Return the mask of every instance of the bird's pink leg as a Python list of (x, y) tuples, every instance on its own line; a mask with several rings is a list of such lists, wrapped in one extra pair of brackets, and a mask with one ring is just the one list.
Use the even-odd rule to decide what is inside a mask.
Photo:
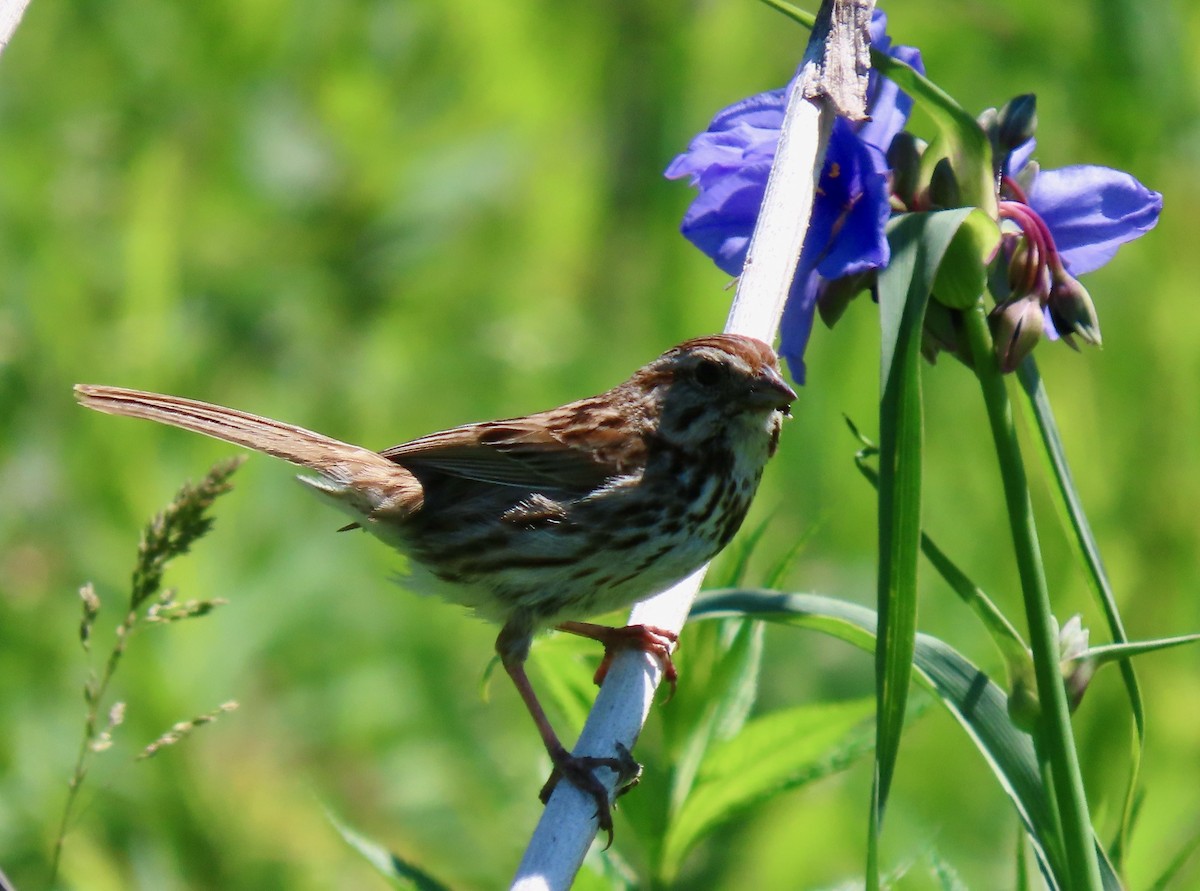
[(506, 625), (498, 637), (496, 647), (502, 663), (531, 715), (555, 769), (539, 794), (543, 803), (547, 802), (559, 779), (564, 777), (573, 785), (592, 798), (596, 804), (599, 829), (607, 833), (609, 847), (613, 839), (612, 808), (607, 791), (592, 772), (599, 767), (606, 767), (618, 775), (618, 794), (637, 782), (640, 767), (626, 748), (618, 744), (618, 757), (574, 756), (561, 744), (540, 703), (525, 670), (524, 664), (528, 650), (528, 635), (512, 631)]

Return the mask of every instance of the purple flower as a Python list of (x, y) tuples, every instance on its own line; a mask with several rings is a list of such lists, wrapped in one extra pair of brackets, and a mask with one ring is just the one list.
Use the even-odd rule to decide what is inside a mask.
[[(1090, 342), (1099, 342), (1099, 330), (1090, 301), (1076, 277), (1099, 268), (1111, 260), (1120, 246), (1143, 235), (1156, 225), (1162, 206), (1162, 194), (1147, 188), (1129, 173), (1094, 165), (1079, 165), (1043, 171), (1028, 163), (1036, 144), (1032, 138), (1011, 154), (1002, 183), (1001, 216), (1017, 222), (1025, 238), (1037, 246), (1037, 263), (1027, 280), (1030, 291), (1049, 289), (1042, 296), (1047, 305), (1048, 337), (1077, 333)], [(1025, 180), (1028, 188), (1022, 189), (1016, 180)]]
[(693, 139), (687, 152), (676, 157), (664, 173), (670, 180), (690, 175), (692, 184), (701, 190), (688, 209), (680, 226), (684, 235), (728, 274), (736, 276), (741, 273), (750, 239), (760, 208), (779, 136), (785, 108), (785, 92), (781, 89), (749, 97), (721, 111), (714, 117), (707, 130)]
[[(886, 266), (890, 256), (883, 228), (889, 216), (889, 174), (884, 152), (906, 121), (913, 101), (895, 86), (872, 70), (868, 93), (869, 121), (853, 124), (839, 118), (834, 126), (821, 174), (811, 220), (781, 326), (781, 350), (796, 381), (805, 382), (803, 356), (811, 331), (817, 299), (830, 281)], [(704, 133), (700, 133), (664, 173), (670, 179), (688, 176), (701, 191), (684, 215), (681, 232), (730, 275), (740, 275), (750, 239), (761, 205), (785, 110), (786, 88), (746, 98), (718, 113)], [(876, 9), (871, 20), (871, 44), (923, 72), (919, 51), (911, 47), (893, 46), (885, 32), (886, 16)]]
[(1089, 164), (1039, 172), (1029, 193), (1030, 205), (1042, 216), (1054, 237), (1060, 254), (1068, 270), (1077, 275), (1098, 269), (1112, 258), (1120, 245), (1140, 237), (1155, 226), (1162, 207), (1162, 194), (1145, 187), (1129, 173)]
[[(1081, 275), (1096, 270), (1112, 259), (1120, 245), (1133, 240), (1154, 228), (1162, 208), (1162, 194), (1147, 188), (1129, 173), (1095, 165), (1077, 165), (1058, 169), (1037, 171), (1027, 189), (1028, 196), (1025, 202), (1039, 214), (1053, 236), (1060, 257), (1072, 275)], [(1013, 152), (1006, 171), (1014, 180), (1020, 178), (1036, 146), (1036, 140), (1032, 139)]]

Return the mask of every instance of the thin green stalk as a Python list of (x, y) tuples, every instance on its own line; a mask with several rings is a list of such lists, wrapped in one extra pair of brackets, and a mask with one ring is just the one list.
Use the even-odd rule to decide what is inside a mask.
[(57, 878), (66, 837), (78, 800), (78, 794), (89, 768), (91, 757), (95, 752), (92, 745), (96, 742), (101, 708), (109, 686), (139, 615), (130, 610), (116, 633), (116, 640), (107, 660), (103, 674), (99, 679), (89, 679), (86, 692), (88, 708), (85, 718), (85, 729), (68, 788), (68, 795), (54, 843), (50, 869), (49, 886), (53, 886)]
[[(84, 733), (68, 789), (68, 795), (53, 849), (48, 887), (54, 887), (61, 863), (66, 836), (78, 802), (79, 790), (87, 774), (92, 757), (100, 750), (98, 743), (108, 737), (104, 747), (111, 742), (111, 733), (120, 722), (119, 712), (109, 711), (108, 727), (98, 733), (102, 707), (113, 677), (134, 631), (147, 623), (179, 620), (203, 615), (223, 601), (192, 601), (177, 605), (170, 591), (160, 595), (163, 572), (170, 560), (187, 552), (192, 544), (208, 532), (214, 522), (207, 512), (216, 498), (231, 490), (229, 479), (244, 459), (238, 458), (216, 464), (199, 484), (185, 484), (171, 503), (151, 520), (142, 533), (132, 577), (129, 604), (124, 620), (118, 629), (101, 677), (90, 674), (84, 693), (87, 706)], [(84, 614), (79, 633), (84, 651), (90, 653), (90, 641), (100, 602), (89, 583), (80, 592), (84, 602)], [(146, 613), (140, 609), (157, 595), (159, 602)], [(156, 620), (152, 614), (156, 607), (161, 610)]]
[[(1073, 481), (1047, 393), (1032, 354), (1021, 362), (1016, 373), (1028, 398), (1027, 405), (1034, 424), (1040, 433), (1044, 453), (1059, 494), (1058, 502), (1081, 558), (1088, 571), (1087, 575), (1097, 600), (1103, 611), (1114, 643), (1126, 643), (1129, 639), (1125, 631), (1114, 593), (1101, 559), (1098, 546)], [(1134, 726), (1130, 769), (1118, 832), (1108, 852), (1119, 869), (1123, 867), (1133, 823), (1133, 816), (1139, 790), (1138, 780), (1145, 746), (1145, 718), (1142, 697), (1132, 660), (1122, 660), (1119, 664), (1129, 700)]]
[(1101, 882), (1094, 840), (1076, 749), (1074, 743), (1066, 694), (1059, 666), (1058, 646), (1029, 492), (1006, 386), (995, 359), (992, 340), (983, 307), (981, 303), (964, 312), (965, 327), (987, 410), (999, 463), (1028, 624), (1040, 710), (1038, 726), (1041, 745), (1050, 764), (1055, 799), (1058, 806), (1067, 873), (1066, 884), (1070, 889), (1101, 889)]
[(1016, 891), (1030, 891), (1029, 874), (1029, 869), (1027, 861), (1027, 851), (1028, 845), (1026, 839), (1025, 832), (1018, 828), (1016, 835), (1016, 856), (1015, 860), (1016, 868), (1015, 887)]
[(1056, 832), (1055, 837), (1042, 839), (1042, 843), (1052, 863), (1062, 864), (1066, 862), (1063, 844), (1062, 819), (1057, 800), (1051, 791), (1054, 787), (1053, 776), (1050, 759), (1042, 742), (1043, 733), (1031, 734), (1038, 771), (1042, 785), (1046, 792), (1046, 799), (1051, 820)]

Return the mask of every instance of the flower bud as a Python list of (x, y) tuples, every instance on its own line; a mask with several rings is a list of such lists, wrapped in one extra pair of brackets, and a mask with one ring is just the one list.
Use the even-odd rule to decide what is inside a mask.
[(947, 209), (961, 206), (961, 194), (956, 175), (948, 158), (942, 158), (937, 163), (932, 172), (928, 190), (929, 205), (933, 209)]
[(832, 328), (841, 317), (851, 301), (865, 290), (873, 288), (876, 277), (874, 269), (864, 273), (847, 275), (829, 282), (818, 296), (817, 309), (822, 320), (827, 327)]
[(1088, 650), (1090, 634), (1089, 630), (1083, 627), (1080, 614), (1075, 614), (1059, 629), (1055, 616), (1051, 616), (1059, 646), (1059, 657), (1065, 676), (1069, 665), (1080, 658)]
[(933, 365), (939, 352), (950, 353), (969, 367), (974, 367), (969, 350), (964, 348), (959, 312), (945, 306), (935, 299), (928, 302), (922, 332), (921, 353)]
[(1037, 125), (1036, 98), (1035, 94), (1025, 94), (1012, 99), (998, 111), (989, 132), (998, 153), (1005, 156), (1034, 137)]
[(976, 120), (981, 129), (987, 134), (990, 140), (995, 129), (995, 122), (999, 111), (994, 107), (987, 107), (977, 116)]
[(1040, 163), (1031, 159), (1024, 165), (1014, 179), (1018, 186), (1027, 193), (1031, 191), (1035, 180), (1040, 172)]
[(1102, 342), (1097, 314), (1093, 303), (1088, 292), (1079, 281), (1064, 270), (1059, 270), (1054, 274), (1047, 305), (1051, 320), (1055, 328), (1060, 335), (1078, 334), (1088, 344), (1100, 346)]
[[(1050, 618), (1058, 646), (1059, 668), (1063, 680), (1069, 711), (1073, 713), (1080, 703), (1097, 666), (1095, 658), (1088, 655), (1089, 631), (1082, 626), (1081, 617), (1077, 614), (1072, 616), (1060, 630), (1056, 619), (1052, 614)], [(1021, 664), (1011, 667), (1012, 687), (1008, 700), (1009, 717), (1018, 728), (1032, 733), (1040, 715), (1040, 703), (1037, 692), (1032, 660), (1025, 660)]]
[(1080, 615), (1074, 614), (1058, 632), (1060, 668), (1064, 681), (1070, 711), (1074, 712), (1080, 703), (1096, 668), (1096, 661), (1086, 655), (1089, 645), (1089, 631), (1082, 626)]
[(1097, 666), (1095, 660), (1089, 659), (1080, 660), (1064, 678), (1069, 711), (1073, 713), (1080, 704)]
[(1026, 296), (997, 305), (989, 317), (997, 357), (1002, 373), (1012, 373), (1025, 357), (1029, 355), (1040, 340), (1044, 331), (1044, 318), (1041, 303), (1035, 296)]
[(1024, 295), (1037, 290), (1038, 280), (1038, 270), (1037, 257), (1032, 254), (1033, 249), (1023, 233), (1015, 235), (1010, 233), (1003, 236), (1008, 259), (1007, 268), (1007, 290), (1009, 294)]
[(886, 153), (886, 160), (893, 173), (892, 191), (903, 203), (905, 207), (912, 208), (918, 191), (921, 157), (925, 145), (908, 131), (900, 131), (893, 139)]

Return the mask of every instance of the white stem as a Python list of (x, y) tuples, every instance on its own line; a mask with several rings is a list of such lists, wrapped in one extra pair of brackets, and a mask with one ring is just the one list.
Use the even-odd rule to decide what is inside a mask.
[(763, 204), (725, 328), (726, 332), (748, 335), (767, 342), (773, 342), (791, 286), (808, 225), (816, 186), (835, 115), (825, 102), (804, 99), (797, 87), (791, 92), (774, 164), (767, 186)]
[(0, 53), (6, 47), (19, 23), (30, 0), (0, 0)]
[[(808, 226), (816, 183), (835, 115), (824, 100), (806, 100), (801, 94), (801, 78), (796, 78), (790, 93), (778, 149), (744, 269), (725, 329), (773, 342)], [(547, 804), (511, 886), (522, 891), (569, 888), (597, 832), (594, 801), (569, 783), (560, 781)], [(575, 755), (613, 756), (615, 741), (632, 750), (650, 708), (662, 673), (656, 659), (642, 652), (624, 651), (615, 658), (575, 748)], [(628, 621), (679, 632), (683, 625), (706, 572), (707, 565), (665, 592), (635, 605)], [(617, 777), (602, 768), (597, 776), (611, 788)]]

